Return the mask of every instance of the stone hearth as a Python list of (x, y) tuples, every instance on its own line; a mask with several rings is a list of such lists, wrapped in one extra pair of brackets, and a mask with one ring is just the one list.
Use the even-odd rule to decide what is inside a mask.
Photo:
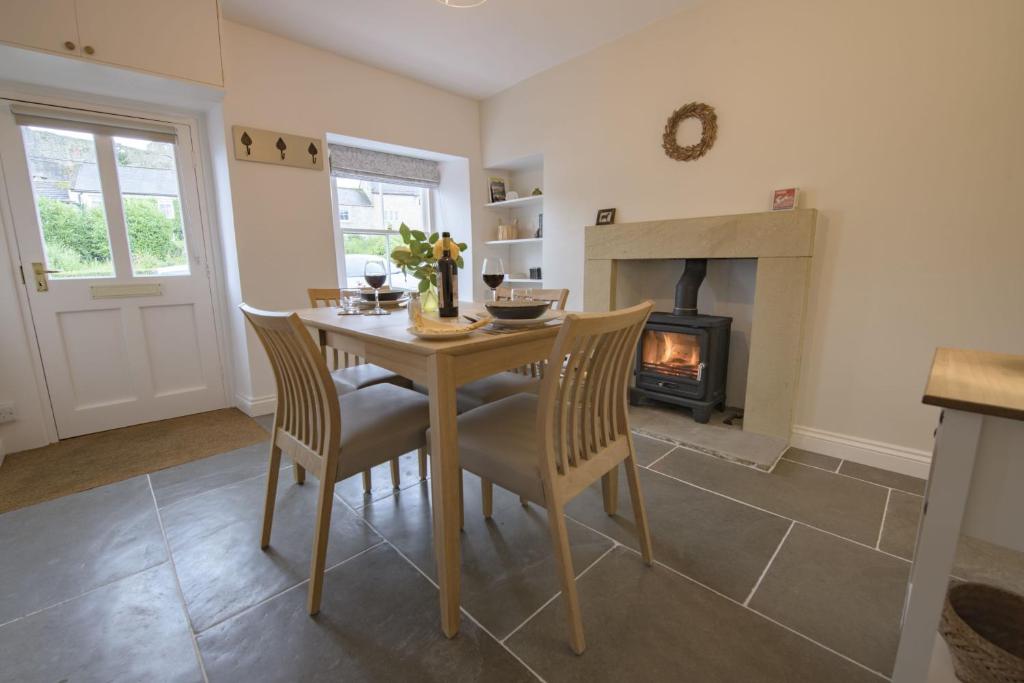
[(758, 259), (742, 436), (722, 433), (733, 431), (722, 427), (698, 425), (702, 433), (698, 436), (686, 418), (673, 428), (660, 419), (661, 427), (634, 425), (640, 429), (705, 452), (770, 471), (789, 444), (800, 366), (806, 303), (817, 211), (808, 209), (785, 212), (767, 212), (586, 227), (585, 236), (584, 306), (586, 311), (605, 311), (627, 302), (617, 300), (618, 265), (624, 261), (635, 261), (698, 258), (715, 259)]

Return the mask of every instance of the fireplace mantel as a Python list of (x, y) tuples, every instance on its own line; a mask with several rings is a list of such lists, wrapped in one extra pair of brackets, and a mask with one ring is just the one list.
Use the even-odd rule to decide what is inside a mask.
[(718, 259), (747, 258), (758, 259), (743, 426), (744, 431), (769, 438), (774, 456), (746, 463), (770, 470), (789, 443), (800, 366), (807, 295), (817, 213), (813, 208), (784, 212), (770, 212), (678, 219), (586, 227), (585, 234), (584, 309), (588, 311), (612, 310), (616, 302), (617, 262), (630, 261), (698, 258)]

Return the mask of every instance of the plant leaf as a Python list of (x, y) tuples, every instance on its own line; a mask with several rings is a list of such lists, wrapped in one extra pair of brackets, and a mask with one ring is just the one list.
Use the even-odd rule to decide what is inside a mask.
[(427, 240), (427, 236), (423, 231), (419, 230), (412, 230), (411, 233), (413, 237), (422, 242)]
[(399, 231), (405, 243), (410, 243), (410, 230), (407, 225), (403, 222), (399, 227)]
[(457, 243), (457, 245), (460, 251), (467, 251), (468, 249), (468, 244), (464, 243)]
[(430, 237), (426, 240), (432, 245), (439, 239), (439, 233), (435, 232), (428, 236)]
[(456, 264), (459, 269), (464, 268), (464, 260), (462, 256), (460, 255), (456, 260)]
[(430, 281), (426, 279), (422, 279), (419, 281), (418, 288), (419, 292), (423, 293), (426, 292), (430, 285)]

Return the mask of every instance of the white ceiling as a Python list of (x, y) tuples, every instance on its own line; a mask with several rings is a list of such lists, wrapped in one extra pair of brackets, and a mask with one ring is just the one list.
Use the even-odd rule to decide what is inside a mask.
[(485, 98), (535, 74), (641, 28), (675, 12), (694, 5), (701, 0), (489, 0), (481, 7), (462, 9), (445, 7), (435, 0), (221, 0), (226, 18), (475, 98)]

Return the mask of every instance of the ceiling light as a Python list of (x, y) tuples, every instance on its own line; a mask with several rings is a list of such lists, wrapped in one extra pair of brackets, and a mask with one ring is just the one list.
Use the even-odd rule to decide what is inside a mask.
[(488, 0), (437, 0), (442, 4), (449, 7), (458, 8), (471, 8), (480, 6)]

